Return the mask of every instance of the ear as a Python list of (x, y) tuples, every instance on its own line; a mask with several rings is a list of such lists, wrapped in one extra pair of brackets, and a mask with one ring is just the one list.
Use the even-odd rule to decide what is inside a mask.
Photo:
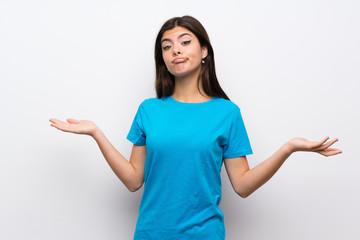
[(203, 46), (202, 49), (202, 59), (206, 58), (208, 54), (208, 50), (206, 46)]

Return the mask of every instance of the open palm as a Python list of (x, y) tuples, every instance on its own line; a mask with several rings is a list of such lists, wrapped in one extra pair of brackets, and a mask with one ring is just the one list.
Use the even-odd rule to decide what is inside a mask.
[(87, 120), (78, 120), (70, 118), (65, 122), (55, 118), (53, 118), (49, 120), (52, 124), (50, 125), (56, 128), (65, 132), (67, 132), (79, 134), (85, 134), (89, 135), (93, 134), (96, 129), (96, 125), (91, 121)]
[(316, 152), (325, 156), (330, 156), (338, 154), (343, 152), (339, 149), (331, 148), (328, 148), (333, 144), (339, 139), (335, 138), (328, 142), (326, 141), (330, 138), (326, 136), (323, 140), (319, 141), (309, 141), (305, 139), (300, 137), (292, 138), (289, 142), (292, 147), (294, 152), (297, 151), (309, 151)]

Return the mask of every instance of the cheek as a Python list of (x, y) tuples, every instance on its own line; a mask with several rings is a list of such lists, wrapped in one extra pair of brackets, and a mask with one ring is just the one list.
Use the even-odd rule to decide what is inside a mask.
[(171, 62), (169, 55), (165, 53), (165, 55), (163, 52), (162, 58), (163, 56), (163, 61), (166, 63), (164, 64), (168, 66), (169, 62), (170, 60)]
[(199, 48), (194, 46), (191, 50), (190, 53), (191, 51), (190, 55), (191, 53), (192, 58), (199, 60), (200, 59), (201, 61), (202, 55), (201, 49), (200, 51)]

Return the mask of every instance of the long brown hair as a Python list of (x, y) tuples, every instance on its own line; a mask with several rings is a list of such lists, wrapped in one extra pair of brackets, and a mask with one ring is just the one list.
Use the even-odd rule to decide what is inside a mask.
[[(215, 68), (214, 53), (207, 33), (205, 29), (199, 21), (193, 17), (186, 15), (185, 16), (172, 18), (165, 22), (158, 33), (155, 44), (155, 54), (156, 76), (155, 86), (157, 98), (167, 97), (173, 94), (175, 89), (175, 77), (169, 72), (168, 72), (162, 56), (161, 39), (165, 31), (170, 30), (178, 26), (186, 28), (194, 34), (199, 40), (201, 47), (206, 46), (208, 52), (207, 57), (203, 59), (206, 63), (201, 64), (201, 70), (198, 81), (201, 81), (204, 91), (208, 96), (224, 98), (225, 99), (230, 100), (220, 86), (216, 75)], [(198, 88), (200, 93), (199, 85), (198, 83)]]

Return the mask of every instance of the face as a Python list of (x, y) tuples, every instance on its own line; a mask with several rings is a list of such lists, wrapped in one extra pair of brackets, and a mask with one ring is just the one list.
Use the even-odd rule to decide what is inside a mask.
[(163, 59), (167, 68), (170, 73), (176, 77), (183, 77), (188, 76), (192, 74), (198, 75), (200, 71), (201, 67), (201, 60), (207, 56), (207, 47), (201, 47), (198, 39), (192, 32), (185, 28), (181, 27), (175, 27), (175, 28), (165, 31), (162, 37), (161, 41), (162, 53)]

